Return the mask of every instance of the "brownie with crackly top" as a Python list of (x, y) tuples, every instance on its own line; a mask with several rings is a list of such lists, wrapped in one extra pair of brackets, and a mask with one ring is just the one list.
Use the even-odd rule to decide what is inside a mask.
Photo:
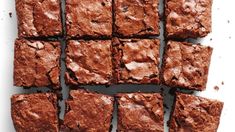
[(77, 41), (75, 40), (71, 40), (67, 42), (66, 55), (66, 63), (67, 71), (65, 74), (65, 79), (67, 84), (70, 85), (75, 85), (82, 84), (80, 85), (99, 84), (107, 85), (111, 84), (112, 80), (112, 65), (111, 40), (81, 40)]
[(220, 117), (223, 107), (223, 102), (217, 101), (218, 100), (207, 99), (202, 97), (186, 94), (180, 93), (176, 93), (176, 101), (173, 107), (173, 111), (171, 116), (170, 119), (169, 128), (169, 132), (187, 131), (194, 132), (203, 132), (201, 131), (208, 132), (216, 132), (218, 128), (220, 121)]
[(214, 0), (198, 0), (200, 1), (194, 0), (166, 0), (165, 5), (165, 9), (166, 27), (165, 34), (166, 32), (166, 37), (171, 38), (181, 39), (190, 38), (204, 37), (205, 36), (209, 33), (211, 32), (211, 15), (212, 1)]
[(16, 10), (18, 21), (18, 34), (20, 38), (23, 37), (53, 37), (62, 35), (62, 26), (61, 15), (60, 0), (16, 0)]
[(120, 93), (116, 95), (118, 106), (118, 122), (117, 131), (120, 132), (132, 131), (145, 132), (145, 131), (152, 132), (162, 132), (164, 131), (163, 120), (164, 113), (163, 106), (163, 99), (160, 93)]
[(122, 37), (143, 36), (155, 35), (159, 35), (159, 19), (158, 8), (159, 0), (115, 0), (114, 3), (114, 15), (115, 19), (114, 26), (114, 33)]
[(161, 78), (163, 83), (171, 87), (177, 87), (194, 90), (198, 90), (200, 91), (205, 90), (206, 87), (209, 68), (212, 52), (212, 48), (208, 46), (204, 46), (199, 44), (195, 44), (184, 42), (169, 41), (167, 44), (164, 55), (163, 60), (162, 72), (162, 76)]
[(51, 87), (54, 89), (60, 89), (60, 61), (61, 51), (60, 47), (61, 47), (59, 42), (51, 41), (28, 40), (25, 39), (16, 39), (15, 44), (14, 66), (14, 84), (15, 86), (26, 87)]
[(90, 37), (94, 38), (107, 37), (111, 37), (112, 33), (112, 0), (66, 0), (66, 22), (67, 36), (71, 38), (79, 38)]
[(157, 39), (122, 39), (114, 38), (113, 41), (113, 58), (114, 74), (115, 82), (118, 83), (126, 83), (145, 84), (158, 84), (159, 82), (159, 55), (160, 41)]
[(31, 94), (17, 94), (12, 96), (11, 99), (11, 115), (14, 125), (16, 131), (19, 132), (26, 132), (24, 131), (31, 132), (41, 132), (45, 131), (50, 132), (59, 132), (59, 122), (58, 115), (57, 98), (56, 94), (52, 93), (35, 93)]
[(80, 89), (78, 90), (74, 90), (70, 91), (70, 97), (66, 102), (66, 111), (61, 129), (62, 132), (73, 132), (88, 131), (105, 132), (109, 132), (111, 129), (111, 123), (113, 110), (114, 98), (111, 96), (106, 95), (92, 92), (86, 90)]

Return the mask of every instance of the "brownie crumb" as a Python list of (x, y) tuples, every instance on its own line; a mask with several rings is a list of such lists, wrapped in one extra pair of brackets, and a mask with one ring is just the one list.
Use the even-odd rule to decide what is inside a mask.
[(9, 17), (12, 18), (12, 12), (9, 12)]
[(214, 88), (217, 92), (219, 89), (219, 87), (218, 86), (214, 86)]
[(224, 81), (222, 81), (221, 84), (224, 85)]

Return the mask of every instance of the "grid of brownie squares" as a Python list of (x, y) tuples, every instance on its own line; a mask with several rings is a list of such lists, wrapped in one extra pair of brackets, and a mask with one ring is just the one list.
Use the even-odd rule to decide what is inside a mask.
[[(82, 85), (140, 84), (164, 84), (173, 88), (178, 87), (193, 90), (205, 90), (212, 51), (212, 47), (184, 42), (168, 41), (164, 53), (162, 65), (160, 69), (160, 40), (155, 38), (160, 34), (159, 29), (159, 24), (160, 18), (158, 10), (159, 0), (65, 0), (65, 14), (66, 34), (62, 35), (61, 0), (16, 0), (16, 8), (18, 19), (19, 38), (15, 42), (14, 71), (14, 85), (24, 87), (50, 87), (55, 90), (60, 89), (60, 70), (61, 48), (59, 41), (50, 41), (49, 37), (61, 37), (66, 38), (66, 53), (65, 63), (66, 67), (65, 78), (66, 84), (72, 88)], [(57, 95), (54, 93), (45, 93), (23, 94), (13, 95), (11, 99), (11, 112), (13, 121), (16, 131), (60, 131), (64, 132), (75, 131), (102, 131), (106, 132), (111, 131), (112, 127), (111, 123), (114, 106), (114, 97), (78, 88), (70, 91), (69, 98), (65, 100), (66, 108), (63, 121), (59, 122), (58, 116)], [(133, 93), (119, 93), (115, 95), (117, 101), (118, 113), (117, 132), (129, 131), (149, 131), (164, 132), (164, 119), (163, 98), (160, 93), (147, 93), (135, 92)], [(179, 1), (175, 0), (165, 0), (165, 36), (169, 39), (181, 39), (203, 37), (211, 32), (211, 0), (198, 1), (192, 0)], [(169, 127), (169, 132), (180, 131), (216, 131), (218, 127), (221, 111), (222, 113), (223, 103), (218, 101), (181, 93), (176, 93), (176, 98), (171, 117)]]
[(216, 132), (219, 125), (220, 120), (220, 116), (223, 108), (223, 103), (219, 101), (215, 100), (207, 99), (205, 98), (192, 95), (180, 93), (176, 93), (175, 102), (169, 125), (169, 132), (185, 131), (196, 132)]
[(32, 94), (21, 94), (13, 95), (11, 98), (11, 115), (13, 120), (14, 126), (17, 132), (21, 132), (25, 131), (32, 132), (39, 132), (43, 131), (54, 132), (59, 132), (59, 124), (58, 113), (59, 111), (57, 105), (57, 98), (56, 94), (52, 93), (36, 93)]
[(61, 15), (60, 0), (15, 0), (16, 4), (16, 11), (18, 19), (18, 36), (21, 37), (31, 38), (38, 37), (48, 37), (61, 36), (62, 34), (62, 24)]
[(74, 90), (70, 91), (70, 97), (66, 102), (66, 110), (62, 127), (62, 131), (94, 131), (107, 132), (111, 130), (111, 124), (113, 109), (114, 102), (114, 98), (111, 96), (96, 93), (81, 89), (79, 90)]

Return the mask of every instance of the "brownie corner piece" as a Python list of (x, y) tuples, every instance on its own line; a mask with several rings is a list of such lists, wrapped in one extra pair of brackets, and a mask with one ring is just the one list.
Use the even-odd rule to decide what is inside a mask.
[(220, 117), (222, 112), (223, 106), (223, 102), (217, 101), (218, 100), (207, 99), (202, 97), (186, 94), (180, 93), (176, 93), (176, 99), (170, 119), (169, 130), (169, 132), (184, 131), (191, 131), (195, 132), (206, 131), (216, 132), (218, 128), (220, 121)]
[(34, 37), (53, 37), (62, 35), (62, 28), (61, 13), (60, 0), (48, 0), (44, 1), (38, 0), (16, 0), (16, 10), (18, 21), (18, 34), (20, 38), (23, 37), (31, 38)]
[(163, 100), (162, 95), (158, 93), (120, 93), (116, 95), (118, 107), (118, 120), (117, 131), (140, 131), (163, 132), (164, 130), (164, 122), (163, 117), (164, 119)]
[(70, 93), (70, 97), (66, 102), (66, 110), (63, 123), (63, 127), (62, 128), (66, 131), (97, 131), (108, 132), (111, 128), (112, 113), (113, 113), (114, 98), (111, 96), (97, 93), (88, 91), (86, 90), (81, 89), (77, 90), (71, 90)]
[(11, 98), (11, 115), (14, 125), (16, 131), (48, 131), (59, 132), (58, 114), (57, 101), (57, 96), (53, 93), (35, 93), (33, 94), (21, 94), (13, 95)]
[(165, 34), (166, 32), (166, 37), (171, 38), (179, 38), (183, 39), (190, 38), (204, 37), (209, 33), (211, 32), (211, 15), (212, 1), (214, 0), (205, 0), (201, 1), (189, 0), (182, 1), (172, 0), (167, 0), (165, 3), (165, 9), (166, 27)]
[(95, 84), (108, 85), (112, 83), (112, 76), (113, 71), (112, 70), (112, 61), (111, 44), (111, 40), (81, 40), (77, 41), (75, 40), (71, 40), (67, 42), (66, 55), (66, 63), (67, 71), (65, 75), (65, 79), (67, 84), (70, 85), (76, 85), (80, 84), (85, 85), (91, 85)]
[(208, 73), (210, 64), (211, 57), (213, 49), (212, 48), (208, 46), (204, 46), (199, 44), (195, 44), (184, 42), (169, 41), (167, 44), (163, 59), (162, 73), (161, 78), (163, 82), (167, 85), (171, 87), (179, 87), (187, 89), (198, 90), (200, 91), (205, 90), (207, 82)]
[(147, 0), (142, 1), (136, 0), (115, 0), (114, 3), (114, 33), (118, 35), (119, 36), (130, 37), (141, 36), (158, 35), (160, 34), (159, 29), (159, 23), (160, 19), (159, 18), (159, 14), (158, 10), (159, 0), (151, 0), (145, 1)]
[(14, 58), (14, 84), (15, 86), (26, 87), (50, 87), (54, 89), (60, 89), (60, 60), (61, 52), (60, 43), (55, 41), (46, 41), (32, 40), (20, 39), (16, 39), (15, 41)]
[(67, 36), (70, 38), (81, 38), (88, 37), (92, 38), (111, 37), (112, 35), (112, 0), (67, 0), (66, 3), (66, 20)]
[(120, 83), (125, 83), (146, 84), (157, 84), (160, 82), (159, 79), (159, 63), (160, 55), (159, 57), (160, 47), (160, 41), (157, 39), (122, 39), (114, 38), (113, 41), (113, 56), (114, 70), (114, 74), (115, 82)]

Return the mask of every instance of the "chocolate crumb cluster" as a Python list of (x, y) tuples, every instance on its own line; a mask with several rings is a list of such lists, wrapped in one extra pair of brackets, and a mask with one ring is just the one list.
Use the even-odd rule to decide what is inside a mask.
[[(206, 87), (213, 47), (186, 42), (186, 39), (204, 37), (211, 32), (211, 14), (212, 0), (165, 0), (165, 13), (163, 19), (165, 26), (164, 36), (167, 41), (165, 45), (157, 38), (160, 34), (159, 0), (67, 0), (63, 2), (59, 0), (16, 0), (16, 12), (18, 20), (18, 37), (15, 41), (14, 60), (14, 75), (13, 80), (14, 86), (26, 88), (38, 88), (49, 87), (51, 91), (47, 92), (11, 95), (11, 115), (16, 132), (30, 131), (35, 132), (43, 131), (54, 132), (108, 132), (112, 131), (113, 112), (117, 114), (117, 132), (164, 132), (164, 119), (165, 109), (169, 110), (170, 106), (164, 102), (164, 88), (161, 88), (161, 92), (147, 92), (137, 91), (126, 93), (116, 93), (109, 95), (88, 90), (83, 86), (92, 85), (102, 85), (106, 86), (122, 84), (141, 84), (164, 85), (172, 88), (168, 94), (175, 97), (169, 122), (169, 132), (183, 131), (198, 132), (204, 131), (213, 132), (218, 129), (224, 102), (192, 95), (193, 91), (189, 94), (185, 94), (182, 89), (187, 90), (204, 91)], [(64, 99), (65, 109), (62, 119), (59, 118), (60, 108), (58, 99)], [(61, 88), (66, 85), (70, 88), (69, 95), (60, 96), (62, 92)], [(161, 47), (165, 47), (163, 57), (161, 57)], [(63, 65), (66, 69), (64, 75), (61, 71)], [(115, 103), (117, 107), (117, 112), (115, 112)], [(66, 56), (62, 58), (62, 53)]]

